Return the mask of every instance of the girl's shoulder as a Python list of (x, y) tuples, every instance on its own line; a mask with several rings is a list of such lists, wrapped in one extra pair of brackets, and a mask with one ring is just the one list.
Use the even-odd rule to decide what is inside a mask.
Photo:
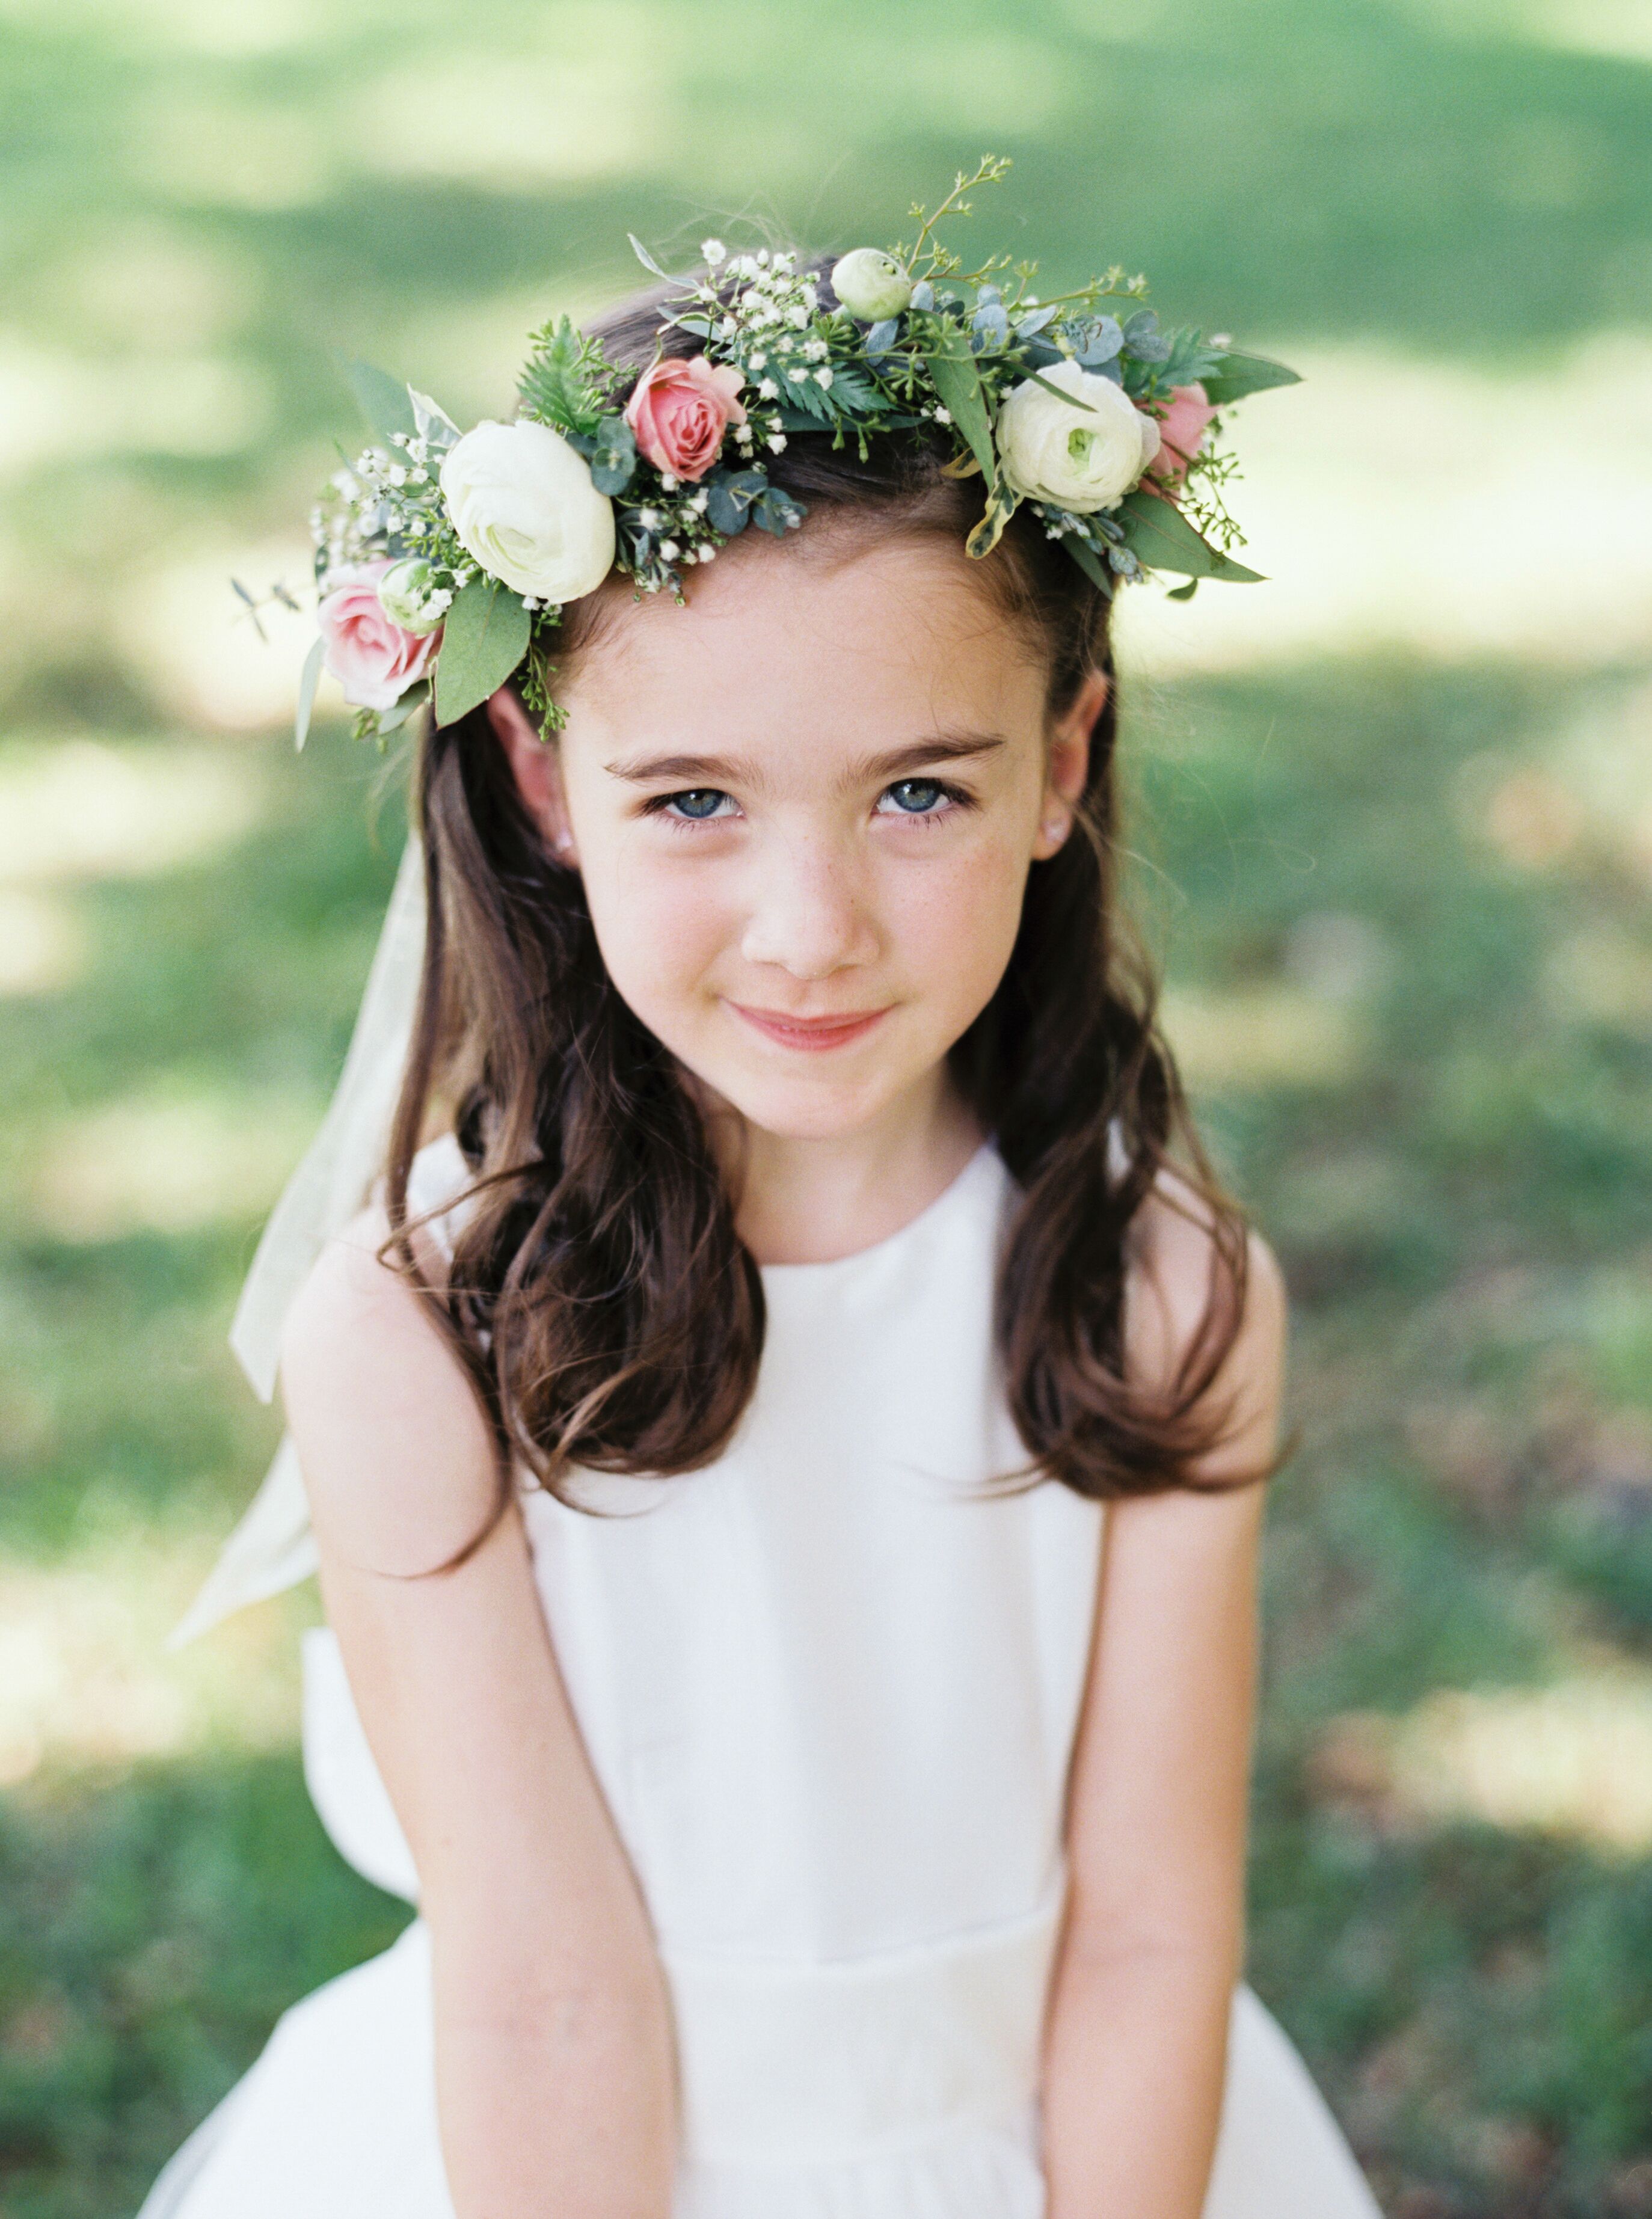
[[(390, 1229), (382, 1199), (376, 1198), (323, 1249), (289, 1308), (283, 1334), (279, 1375), (289, 1426), (296, 1445), (317, 1529), (356, 1564), (401, 1576), (429, 1569), (460, 1548), (494, 1501), (495, 1451), (472, 1385), (425, 1301), (382, 1253)], [(469, 1166), (450, 1134), (419, 1152), (409, 1182), (409, 1215), (439, 1213), (412, 1233), (425, 1282), (439, 1289), (451, 1250), (451, 1220), (469, 1182)]]

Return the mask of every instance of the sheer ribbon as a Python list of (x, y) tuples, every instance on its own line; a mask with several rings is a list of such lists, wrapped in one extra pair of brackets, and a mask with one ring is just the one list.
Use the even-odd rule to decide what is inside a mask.
[[(339, 1082), (325, 1118), (265, 1226), (240, 1296), (230, 1333), (230, 1345), (261, 1401), (273, 1398), (282, 1333), (291, 1301), (321, 1249), (359, 1210), (382, 1165), (414, 1019), (425, 935), (424, 864), (421, 843), (411, 835), (405, 848)], [(297, 1457), (290, 1437), (284, 1436), (259, 1491), (224, 1545), (208, 1579), (168, 1642), (176, 1649), (247, 1604), (291, 1587), (314, 1569), (316, 1558)]]

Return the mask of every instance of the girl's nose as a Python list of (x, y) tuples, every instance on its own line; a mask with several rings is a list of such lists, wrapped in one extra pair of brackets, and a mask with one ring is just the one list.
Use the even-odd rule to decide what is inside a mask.
[(867, 964), (877, 957), (878, 936), (851, 862), (828, 842), (801, 840), (777, 843), (761, 871), (742, 938), (741, 953), (751, 964), (775, 966), (800, 979), (820, 979), (840, 969)]

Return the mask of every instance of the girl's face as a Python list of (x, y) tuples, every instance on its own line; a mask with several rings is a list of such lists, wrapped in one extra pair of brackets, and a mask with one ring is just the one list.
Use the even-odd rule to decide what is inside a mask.
[(491, 713), (525, 797), (556, 850), (581, 872), (601, 954), (619, 995), (689, 1072), (761, 1131), (795, 1140), (843, 1138), (939, 1101), (947, 1054), (991, 998), (1010, 958), (1030, 863), (1053, 854), (1069, 831), (1104, 681), (1090, 683), (1053, 735), (1045, 728), (1045, 671), (968, 575), (963, 550), (926, 539), (826, 550), (739, 543), (687, 581), (688, 605), (626, 600), (558, 691), (569, 718), (556, 749), (541, 746), (510, 694), (496, 695)]

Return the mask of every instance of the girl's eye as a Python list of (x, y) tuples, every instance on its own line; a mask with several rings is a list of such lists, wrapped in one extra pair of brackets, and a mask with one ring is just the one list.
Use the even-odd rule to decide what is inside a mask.
[(946, 805), (960, 799), (953, 790), (936, 779), (916, 778), (900, 780), (885, 789), (878, 804), (879, 813), (898, 814), (917, 817), (941, 815)]
[(662, 812), (694, 822), (703, 822), (724, 814), (734, 808), (732, 798), (722, 790), (707, 788), (688, 790), (663, 797), (658, 805)]

